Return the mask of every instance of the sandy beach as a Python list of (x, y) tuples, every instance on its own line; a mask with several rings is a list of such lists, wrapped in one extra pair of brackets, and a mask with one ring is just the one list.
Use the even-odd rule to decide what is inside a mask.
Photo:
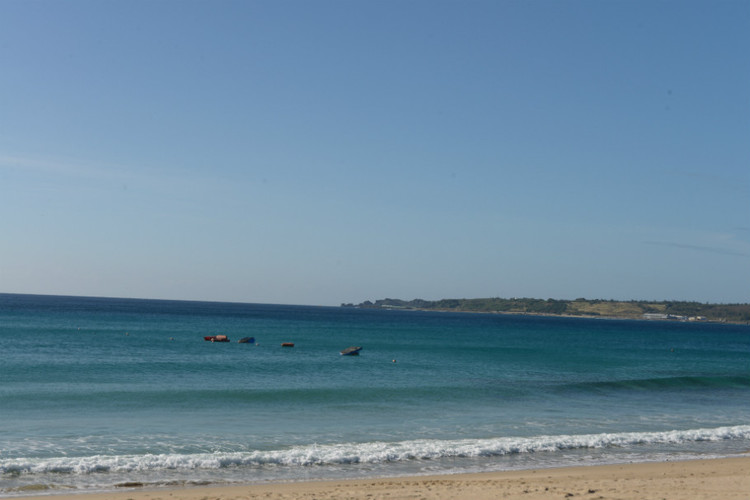
[(543, 499), (654, 500), (746, 500), (750, 498), (750, 456), (738, 458), (578, 467), (470, 474), (309, 482), (284, 483), (149, 490), (136, 488), (110, 493), (22, 497), (26, 500), (143, 500), (212, 500), (281, 499), (285, 500), (310, 499), (461, 499), (484, 500), (505, 498), (530, 500)]

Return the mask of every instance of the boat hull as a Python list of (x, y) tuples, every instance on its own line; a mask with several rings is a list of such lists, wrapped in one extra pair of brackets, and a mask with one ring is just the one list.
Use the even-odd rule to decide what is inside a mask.
[(347, 356), (358, 356), (362, 348), (361, 346), (353, 346), (340, 351), (341, 356), (342, 355)]
[(230, 342), (229, 338), (227, 336), (223, 335), (214, 335), (212, 336), (204, 336), (204, 340), (206, 341), (215, 342)]

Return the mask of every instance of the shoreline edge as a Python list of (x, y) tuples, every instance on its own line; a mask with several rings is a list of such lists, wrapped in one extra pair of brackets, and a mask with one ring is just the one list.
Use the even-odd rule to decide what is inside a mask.
[(572, 499), (581, 498), (589, 500), (697, 500), (701, 499), (746, 500), (750, 497), (750, 453), (739, 457), (702, 459), (694, 460), (563, 467), (559, 468), (420, 476), (389, 477), (234, 485), (192, 486), (177, 488), (134, 488), (121, 491), (65, 493), (61, 494), (33, 492), (30, 496), (19, 491), (8, 497), (29, 500), (243, 500), (258, 498), (279, 500), (326, 499), (429, 499), (442, 500), (468, 498), (475, 500), (486, 500), (502, 498), (531, 500)]

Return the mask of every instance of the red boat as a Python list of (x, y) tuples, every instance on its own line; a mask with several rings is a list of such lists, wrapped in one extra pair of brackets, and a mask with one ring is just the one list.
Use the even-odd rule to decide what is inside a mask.
[(204, 339), (205, 341), (218, 342), (230, 342), (230, 341), (226, 335), (215, 335), (211, 336), (205, 336)]

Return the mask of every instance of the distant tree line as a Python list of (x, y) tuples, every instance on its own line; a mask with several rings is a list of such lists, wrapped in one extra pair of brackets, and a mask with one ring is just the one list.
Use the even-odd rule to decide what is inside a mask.
[(416, 299), (407, 301), (399, 299), (386, 298), (372, 302), (368, 300), (359, 304), (342, 304), (342, 307), (397, 309), (433, 310), (442, 311), (535, 314), (614, 317), (629, 318), (642, 318), (646, 314), (661, 316), (670, 319), (684, 319), (731, 322), (736, 323), (750, 323), (750, 304), (713, 304), (684, 301), (621, 301), (578, 298), (574, 300), (539, 299), (533, 298), (509, 298), (443, 299), (435, 301)]

